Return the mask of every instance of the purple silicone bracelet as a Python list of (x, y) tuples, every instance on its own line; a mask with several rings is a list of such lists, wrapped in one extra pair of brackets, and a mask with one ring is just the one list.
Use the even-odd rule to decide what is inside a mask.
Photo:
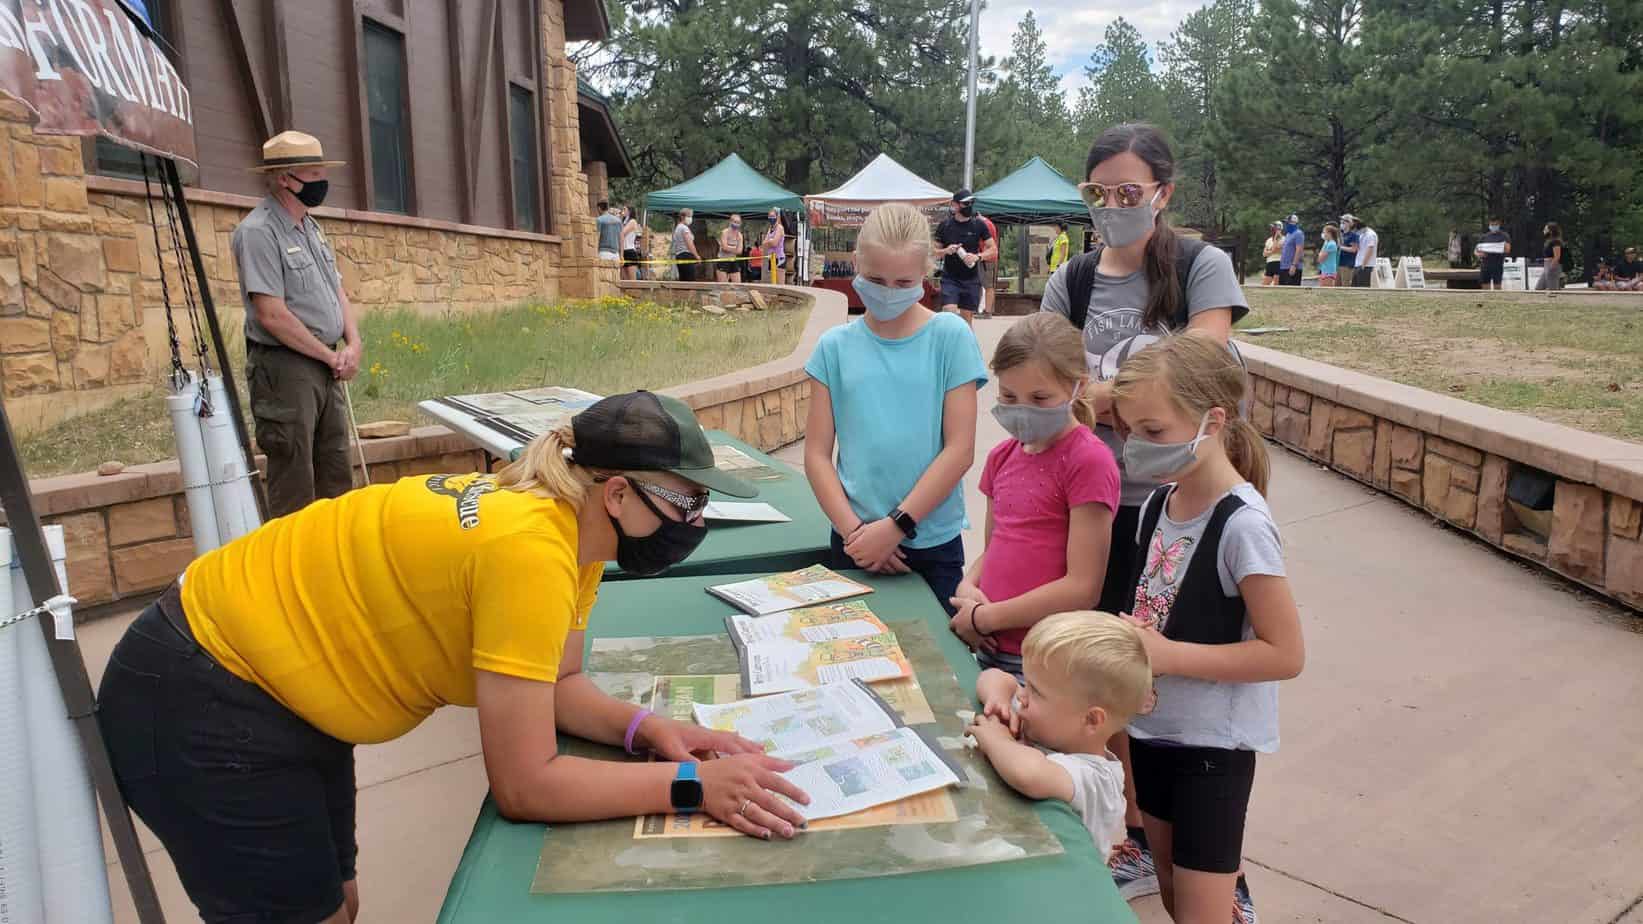
[(634, 748), (634, 740), (637, 730), (644, 719), (654, 714), (651, 709), (641, 709), (631, 720), (624, 737), (624, 749), (629, 755), (636, 754)]

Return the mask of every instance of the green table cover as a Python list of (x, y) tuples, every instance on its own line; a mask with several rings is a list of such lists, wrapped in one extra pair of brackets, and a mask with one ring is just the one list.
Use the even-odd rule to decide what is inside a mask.
[[(776, 477), (748, 479), (760, 490), (754, 501), (768, 503), (791, 518), (793, 522), (756, 524), (712, 522), (708, 536), (690, 558), (669, 571), (667, 577), (785, 572), (827, 561), (831, 526), (819, 507), (804, 474), (724, 432), (708, 431), (712, 444), (733, 446), (769, 469)], [(606, 569), (606, 581), (625, 581), (633, 578), (611, 563)], [(716, 500), (737, 500), (714, 494)]]
[[(1066, 851), (1059, 855), (971, 867), (867, 879), (703, 890), (537, 895), (529, 892), (543, 845), (544, 825), (505, 821), (488, 797), (483, 805), (439, 915), (439, 924), (490, 924), (494, 922), (574, 922), (578, 924), (672, 922), (805, 924), (829, 922), (904, 924), (933, 921), (1130, 922), (1135, 916), (1118, 896), (1105, 863), (1076, 814), (1064, 802), (1040, 802), (1035, 810)], [(729, 606), (705, 593), (705, 586), (745, 576), (635, 580), (605, 587), (590, 620), (589, 638), (704, 634), (720, 631)], [(915, 575), (887, 578), (853, 573), (877, 590), (868, 599), (876, 611), (899, 620), (921, 615), (936, 633), (961, 685), (972, 688), (978, 670), (965, 647), (946, 630), (946, 617), (922, 581)], [(792, 845), (771, 845), (774, 859)]]

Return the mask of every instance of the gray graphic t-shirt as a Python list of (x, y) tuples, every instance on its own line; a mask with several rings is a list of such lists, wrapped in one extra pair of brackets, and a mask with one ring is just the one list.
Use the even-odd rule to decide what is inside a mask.
[[(1228, 518), (1218, 549), (1201, 549), (1200, 543), (1219, 498), (1194, 519), (1176, 522), (1163, 510), (1153, 535), (1141, 538), (1145, 565), (1137, 587), (1133, 615), (1164, 629), (1191, 560), (1197, 554), (1215, 554), (1222, 594), (1237, 595), (1239, 582), (1251, 575), (1285, 576), (1279, 532), (1265, 501), (1247, 481), (1231, 490), (1247, 505)], [(1137, 738), (1156, 738), (1182, 745), (1273, 752), (1278, 746), (1278, 682), (1224, 683), (1166, 675), (1155, 677), (1156, 704), (1150, 713), (1133, 718), (1129, 732)], [(1255, 637), (1246, 618), (1242, 638)]]
[[(1142, 322), (1150, 288), (1143, 269), (1120, 278), (1094, 273), (1087, 317), (1083, 333), (1089, 374), (1097, 381), (1111, 380), (1124, 358), (1171, 331), (1161, 327), (1146, 330)], [(1192, 264), (1185, 293), (1189, 317), (1204, 311), (1219, 308), (1248, 306), (1228, 254), (1216, 247), (1205, 247)], [(1048, 279), (1040, 308), (1070, 317), (1067, 264), (1062, 266)], [(1132, 478), (1124, 473), (1121, 502), (1126, 507), (1142, 503), (1157, 484)], [(1121, 440), (1111, 428), (1100, 425), (1095, 430), (1117, 457), (1122, 472)]]

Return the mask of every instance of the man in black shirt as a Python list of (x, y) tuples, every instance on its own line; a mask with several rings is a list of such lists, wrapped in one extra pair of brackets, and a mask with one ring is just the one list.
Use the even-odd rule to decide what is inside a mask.
[(1488, 223), (1488, 230), (1481, 236), (1474, 252), (1479, 259), (1481, 288), (1499, 290), (1502, 286), (1504, 264), (1511, 251), (1509, 235), (1502, 229), (1502, 221), (1497, 217), (1491, 217)]
[(975, 312), (981, 301), (982, 290), (978, 265), (981, 260), (993, 260), (997, 254), (996, 244), (986, 226), (974, 213), (974, 196), (969, 189), (959, 189), (950, 204), (952, 215), (941, 223), (936, 232), (937, 253), (944, 258), (941, 286), (942, 307), (944, 311), (956, 310), (967, 324), (972, 324)]
[(1643, 271), (1643, 263), (1639, 263), (1637, 247), (1629, 246), (1624, 251), (1622, 259), (1616, 262), (1614, 266), (1614, 274), (1617, 280), (1628, 282), (1633, 282)]

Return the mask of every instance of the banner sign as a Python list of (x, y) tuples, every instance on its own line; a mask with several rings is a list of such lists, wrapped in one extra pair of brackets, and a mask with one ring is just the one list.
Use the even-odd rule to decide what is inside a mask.
[(190, 94), (158, 43), (137, 24), (117, 0), (0, 0), (0, 94), (17, 99), (38, 118), (34, 130), (46, 134), (101, 135), (133, 148), (194, 163), (196, 151)]
[[(843, 205), (817, 200), (807, 200), (809, 224), (813, 227), (860, 228), (864, 223), (867, 216), (879, 203), (866, 203), (859, 205)], [(948, 203), (917, 206), (934, 225), (950, 215)]]

